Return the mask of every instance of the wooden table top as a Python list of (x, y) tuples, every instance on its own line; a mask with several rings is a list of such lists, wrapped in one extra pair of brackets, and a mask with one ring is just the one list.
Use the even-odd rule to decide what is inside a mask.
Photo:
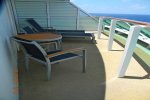
[(40, 42), (49, 41), (53, 41), (62, 39), (62, 36), (61, 35), (50, 32), (39, 32), (41, 33), (31, 34), (26, 34), (18, 35), (15, 37), (27, 40), (35, 41)]

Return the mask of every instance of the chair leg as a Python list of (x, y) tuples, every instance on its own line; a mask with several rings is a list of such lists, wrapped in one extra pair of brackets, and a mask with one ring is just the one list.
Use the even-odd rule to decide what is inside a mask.
[(62, 44), (61, 46), (62, 40), (58, 40), (59, 51), (60, 50), (62, 50)]
[(47, 80), (50, 80), (51, 78), (51, 64), (47, 64)]
[(55, 51), (56, 50), (58, 50), (58, 46), (57, 42), (54, 42)]
[(95, 45), (95, 36), (93, 34), (92, 39), (92, 41)]
[(51, 47), (52, 46), (48, 45), (48, 51), (50, 51)]
[(85, 73), (86, 71), (86, 50), (83, 50), (83, 58), (82, 56), (83, 60), (83, 67), (82, 72)]
[(25, 70), (28, 71), (29, 67), (29, 58), (26, 54), (25, 56)]

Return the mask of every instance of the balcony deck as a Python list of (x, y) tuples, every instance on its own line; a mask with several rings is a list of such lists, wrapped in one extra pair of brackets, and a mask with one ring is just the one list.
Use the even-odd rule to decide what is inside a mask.
[(118, 66), (120, 62), (123, 52), (124, 48), (122, 48), (118, 43), (114, 42), (112, 51), (108, 51), (107, 48), (108, 37), (102, 34), (101, 39), (97, 40), (97, 45), (91, 43), (80, 41), (66, 41), (62, 44), (64, 48), (72, 48), (84, 46), (87, 50), (87, 73), (81, 73), (81, 63), (80, 59), (76, 59), (59, 63), (53, 65), (52, 70), (52, 79), (49, 81), (45, 81), (46, 77), (46, 71), (43, 65), (36, 62), (30, 60), (30, 67), (29, 72), (25, 72), (24, 67), (24, 63), (22, 54), (19, 54), (19, 76), (20, 100), (150, 100), (149, 92), (150, 94), (150, 78), (146, 77), (147, 73), (143, 69), (139, 63), (132, 57), (131, 61), (129, 65), (126, 73), (126, 77), (122, 78), (116, 78), (117, 74)]

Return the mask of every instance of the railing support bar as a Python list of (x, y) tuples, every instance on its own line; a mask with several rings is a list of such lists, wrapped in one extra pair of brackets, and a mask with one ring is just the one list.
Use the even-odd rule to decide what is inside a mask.
[(109, 36), (108, 45), (108, 49), (109, 51), (112, 50), (113, 41), (115, 32), (116, 24), (117, 20), (113, 19), (112, 18), (111, 22)]
[(103, 28), (103, 18), (99, 17), (98, 30), (98, 39), (100, 39)]
[(138, 26), (131, 26), (130, 29), (127, 41), (125, 46), (125, 50), (122, 58), (119, 66), (119, 70), (118, 77), (123, 77), (124, 76), (130, 61), (133, 53), (134, 51), (134, 47), (135, 49), (136, 45), (140, 31), (142, 27)]

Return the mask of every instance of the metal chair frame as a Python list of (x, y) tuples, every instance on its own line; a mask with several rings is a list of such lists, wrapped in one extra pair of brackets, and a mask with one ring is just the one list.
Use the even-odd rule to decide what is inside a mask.
[[(50, 80), (51, 78), (51, 68), (52, 64), (53, 64), (63, 61), (71, 59), (78, 58), (78, 57), (82, 58), (83, 64), (82, 72), (84, 73), (86, 69), (86, 50), (82, 48), (77, 48), (77, 50), (75, 49), (69, 50), (71, 51), (67, 50), (62, 51), (60, 52), (62, 53), (58, 54), (59, 52), (51, 54), (47, 54), (45, 50), (37, 43), (35, 41), (31, 41), (31, 42), (15, 39), (14, 40), (16, 41), (20, 44), (22, 48), (25, 55), (25, 68), (27, 72), (29, 68), (29, 58), (41, 63), (47, 66), (47, 80)], [(21, 43), (31, 44), (37, 47), (39, 50), (43, 55), (45, 59), (45, 61), (43, 61), (37, 58), (33, 57), (29, 54), (28, 53), (24, 47)], [(78, 56), (68, 58), (56, 61), (51, 62), (50, 58), (61, 55), (62, 54), (75, 52), (78, 51), (82, 51), (82, 53), (80, 56), (78, 53)]]

